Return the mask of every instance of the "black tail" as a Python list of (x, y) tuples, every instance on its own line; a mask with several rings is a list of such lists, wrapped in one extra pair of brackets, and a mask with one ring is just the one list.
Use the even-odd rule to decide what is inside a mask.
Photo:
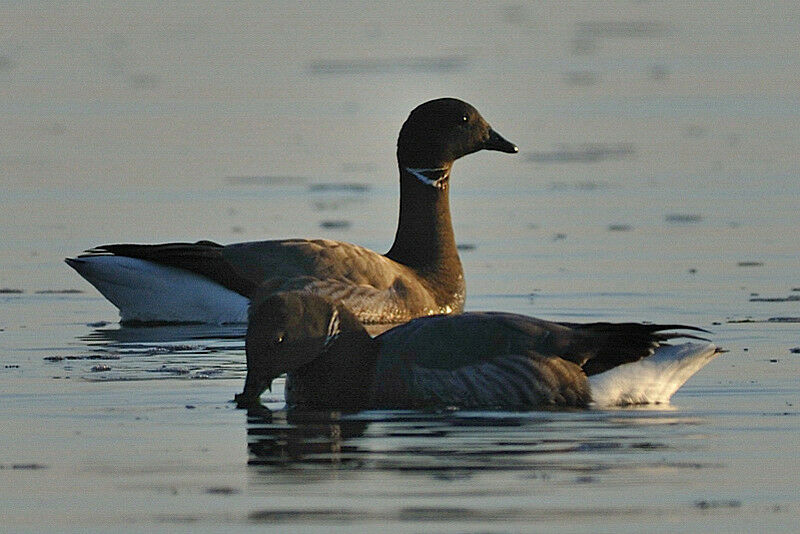
[(582, 365), (584, 372), (589, 376), (600, 373), (623, 364), (637, 361), (650, 355), (660, 346), (672, 339), (679, 338), (693, 339), (707, 341), (708, 339), (679, 330), (708, 333), (708, 331), (701, 328), (686, 325), (672, 324), (614, 323), (589, 323), (587, 324), (564, 324), (587, 335), (595, 346), (594, 355)]
[(244, 296), (249, 297), (259, 285), (254, 281), (243, 276), (228, 262), (222, 256), (223, 245), (208, 241), (200, 241), (195, 243), (171, 243), (150, 245), (138, 244), (111, 244), (94, 247), (78, 258), (85, 256), (108, 255), (131, 257), (185, 270), (204, 276), (221, 285)]

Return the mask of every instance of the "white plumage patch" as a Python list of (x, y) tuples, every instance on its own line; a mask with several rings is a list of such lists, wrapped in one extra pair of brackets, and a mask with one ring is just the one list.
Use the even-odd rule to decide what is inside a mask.
[(651, 404), (668, 403), (672, 395), (693, 375), (719, 354), (715, 345), (708, 343), (685, 343), (680, 345), (659, 347), (653, 355), (632, 363), (624, 364), (589, 378), (593, 403), (597, 406), (613, 406), (639, 404)]
[(185, 270), (162, 265), (144, 260), (122, 256), (100, 255), (79, 258), (68, 263), (120, 310), (121, 321), (164, 322), (200, 322), (216, 324), (246, 322), (249, 299), (204, 277)]

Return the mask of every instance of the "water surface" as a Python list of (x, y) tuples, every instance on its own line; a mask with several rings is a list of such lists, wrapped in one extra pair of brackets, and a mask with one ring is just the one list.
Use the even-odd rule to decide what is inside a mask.
[[(798, 219), (800, 131), (799, 11), (790, 3), (758, 7), (732, 0), (689, 8), (637, 1), (575, 7), (553, 4), (483, 4), (455, 11), (451, 3), (325, 4), (300, 8), (283, 2), (170, 7), (144, 2), (127, 6), (5, 3), (0, 24), (0, 423), (0, 529), (13, 532), (111, 530), (217, 531), (223, 528), (309, 532), (394, 530), (399, 532), (640, 531), (794, 531), (799, 518), (800, 278)], [(428, 99), (448, 95), (473, 102), (497, 130), (522, 148), (518, 156), (483, 152), (455, 163), (452, 185), (453, 219), (468, 283), (467, 308), (505, 310), (566, 321), (641, 320), (690, 323), (713, 331), (713, 341), (729, 350), (685, 384), (668, 407), (598, 411), (309, 414), (304, 417), (244, 413), (229, 401), (241, 390), (246, 369), (241, 325), (121, 329), (115, 309), (61, 261), (98, 243), (210, 239), (227, 242), (295, 236), (327, 237), (387, 251), (395, 232), (397, 207), (396, 134), (410, 109)], [(281, 406), (279, 391), (263, 399), (273, 408)]]

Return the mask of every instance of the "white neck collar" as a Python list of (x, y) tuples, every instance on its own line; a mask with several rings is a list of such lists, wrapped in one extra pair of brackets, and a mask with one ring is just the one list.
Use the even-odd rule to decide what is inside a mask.
[(340, 321), (339, 314), (338, 310), (334, 308), (329, 323), (327, 330), (326, 338), (323, 344), (323, 347), (328, 347), (331, 343), (337, 339), (341, 332), (340, 325)]
[[(441, 168), (410, 168), (406, 167), (405, 170), (411, 174), (422, 183), (439, 189), (443, 189), (446, 181), (449, 177), (449, 169), (445, 167)], [(433, 173), (432, 177), (427, 176), (426, 173)]]

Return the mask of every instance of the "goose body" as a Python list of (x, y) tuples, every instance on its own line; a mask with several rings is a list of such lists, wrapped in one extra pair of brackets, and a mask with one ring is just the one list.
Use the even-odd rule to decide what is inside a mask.
[(400, 215), (394, 243), (385, 255), (353, 244), (323, 239), (288, 239), (222, 245), (208, 241), (151, 245), (117, 244), (96, 246), (80, 256), (64, 260), (119, 309), (121, 322), (198, 322), (221, 323), (247, 321), (247, 304), (257, 288), (267, 288), (271, 291), (304, 291), (345, 303), (365, 325), (397, 324), (419, 316), (460, 312), (464, 307), (465, 283), (453, 233), (449, 205), (449, 180), (454, 160), (482, 149), (516, 153), (518, 148), (497, 134), (472, 106), (458, 99), (444, 98), (424, 103), (413, 110), (401, 129), (396, 150), (400, 174)]
[(715, 346), (705, 341), (668, 345), (671, 338), (700, 338), (678, 330), (696, 331), (701, 329), (680, 325), (656, 325), (633, 323), (556, 323), (516, 314), (497, 312), (479, 312), (418, 318), (371, 338), (345, 306), (313, 295), (290, 292), (258, 296), (251, 306), (246, 344), (248, 372), (244, 390), (236, 399), (243, 406), (254, 403), (275, 377), (287, 372), (286, 399), (288, 406), (311, 409), (417, 409), (442, 407), (524, 409), (557, 406), (585, 407), (668, 402), (672, 394), (691, 376), (719, 353)]

